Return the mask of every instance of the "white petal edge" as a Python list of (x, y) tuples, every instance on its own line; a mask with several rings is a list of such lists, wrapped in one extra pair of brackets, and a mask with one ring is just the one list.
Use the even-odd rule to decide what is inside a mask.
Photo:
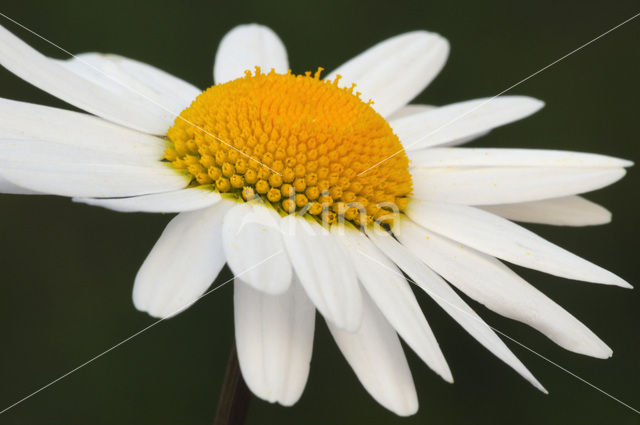
[(419, 113), (428, 111), (438, 108), (434, 105), (418, 104), (407, 104), (393, 113), (387, 117), (387, 121), (389, 122), (396, 119), (403, 118), (408, 116), (412, 116)]
[(120, 93), (113, 92), (64, 67), (57, 61), (39, 53), (0, 25), (0, 64), (19, 77), (39, 88), (79, 108), (113, 122), (147, 133), (162, 135), (166, 133), (176, 115), (182, 111), (168, 111), (163, 107), (156, 104), (138, 93), (129, 90), (125, 97)]
[(174, 217), (167, 226), (140, 268), (136, 277), (133, 292), (133, 300), (135, 307), (139, 310), (148, 312), (153, 317), (166, 318), (176, 315), (198, 300), (216, 278), (226, 261), (222, 246), (222, 222), (227, 210), (235, 204), (227, 200), (208, 208), (190, 212), (183, 212)]
[(31, 195), (35, 194), (36, 195), (41, 195), (42, 193), (27, 189), (14, 184), (6, 179), (0, 175), (0, 193), (5, 194)]
[(251, 203), (240, 203), (232, 208), (226, 215), (223, 226), (223, 243), (225, 255), (230, 268), (235, 273), (239, 273), (245, 270), (249, 270), (243, 275), (242, 280), (255, 289), (270, 294), (280, 294), (286, 291), (291, 283), (293, 273), (291, 263), (284, 246), (279, 226), (280, 216), (273, 209), (263, 205)]
[(568, 196), (565, 197), (511, 204), (503, 204), (484, 206), (480, 206), (481, 209), (514, 221), (562, 226), (585, 226), (606, 224), (611, 222), (612, 213), (602, 206), (579, 196)]
[(449, 51), (449, 44), (447, 40), (438, 34), (424, 31), (415, 31), (398, 35), (385, 40), (375, 45), (342, 65), (328, 75), (326, 79), (333, 80), (337, 75), (341, 75), (340, 86), (348, 87), (353, 83), (357, 84), (356, 91), (361, 92), (361, 98), (365, 101), (374, 100), (373, 108), (380, 114), (385, 117), (390, 115), (404, 106), (425, 89), (430, 82), (435, 78), (445, 64)]
[(339, 328), (353, 333), (359, 328), (362, 317), (362, 297), (355, 270), (347, 259), (344, 250), (337, 240), (324, 228), (313, 221), (293, 215), (288, 215), (280, 221), (285, 246), (294, 269), (310, 299), (327, 321), (332, 323)]
[(360, 281), (373, 301), (385, 317), (398, 333), (426, 364), (446, 381), (452, 383), (453, 379), (450, 369), (435, 337), (408, 283), (396, 267), (369, 240), (362, 232), (353, 228), (337, 226), (332, 226), (331, 233), (342, 242), (356, 270)]
[(39, 192), (72, 197), (121, 197), (171, 191), (186, 187), (190, 180), (188, 176), (165, 163), (144, 156), (134, 157), (38, 140), (20, 140), (0, 139), (0, 173), (9, 181), (19, 186)]
[(103, 151), (108, 153), (123, 154), (133, 157), (147, 157), (162, 158), (166, 146), (164, 141), (160, 138), (132, 130), (91, 115), (50, 107), (0, 98), (0, 138), (11, 139), (27, 139), (45, 141)]
[(480, 251), (515, 264), (565, 278), (629, 288), (633, 287), (616, 275), (540, 237), (534, 233), (508, 220), (488, 212), (469, 206), (412, 200), (404, 211), (410, 219), (427, 229)]
[(624, 168), (560, 167), (483, 167), (479, 168), (414, 168), (410, 170), (412, 176), (414, 192), (412, 196), (418, 199), (469, 205), (488, 205), (534, 201), (551, 198), (556, 198), (593, 191), (612, 184), (622, 178), (626, 172)]
[(271, 295), (254, 289), (237, 278), (234, 284), (234, 312), (235, 336), (239, 362), (243, 377), (248, 386), (255, 395), (270, 402), (277, 402), (285, 406), (290, 406), (296, 403), (302, 394), (307, 381), (311, 361), (315, 319), (315, 308), (298, 282), (294, 281), (287, 291), (279, 295)]
[(492, 353), (512, 368), (542, 392), (548, 393), (542, 385), (510, 350), (488, 324), (484, 322), (445, 281), (411, 253), (408, 249), (395, 240), (387, 231), (377, 226), (373, 229), (368, 227), (367, 233), (374, 243), (381, 249), (383, 253), (403, 270), (416, 285), (422, 289), (474, 338)]
[(286, 49), (283, 43), (274, 31), (267, 27), (257, 24), (246, 24), (235, 27), (226, 34), (221, 41), (217, 51), (214, 66), (214, 80), (216, 84), (221, 84), (244, 76), (246, 70), (254, 71), (255, 66), (259, 66), (263, 72), (268, 73), (272, 68), (278, 73), (286, 73), (288, 69), (288, 61)]
[(609, 358), (612, 354), (612, 350), (588, 328), (568, 312), (521, 278), (498, 260), (492, 257), (423, 229), (407, 219), (398, 220), (393, 231), (399, 241), (437, 273), (470, 297), (483, 304), (488, 308), (506, 317), (520, 321), (538, 330), (563, 348), (578, 353), (599, 358)]
[[(191, 84), (164, 71), (148, 64), (118, 55), (92, 52), (76, 54), (73, 58), (66, 60), (56, 60), (60, 65), (111, 92), (124, 96), (129, 96), (132, 92), (143, 96), (151, 102), (160, 105), (170, 111), (179, 113), (190, 105), (202, 91)], [(176, 118), (172, 114), (171, 119)]]
[(416, 413), (418, 409), (418, 401), (412, 376), (398, 336), (394, 330), (366, 293), (363, 293), (363, 314), (361, 328), (356, 332), (348, 332), (338, 328), (327, 321), (328, 327), (340, 350), (362, 384), (372, 397), (384, 407), (400, 416), (408, 416)]
[(533, 98), (522, 96), (501, 96), (503, 97), (477, 99), (441, 106), (435, 109), (393, 120), (389, 123), (406, 151), (414, 151), (434, 146), (450, 144), (456, 142), (461, 143), (471, 137), (477, 137), (497, 127), (522, 119), (536, 112), (544, 106), (543, 102)]
[(479, 148), (430, 148), (412, 152), (408, 154), (412, 167), (420, 168), (439, 167), (515, 167), (519, 166), (526, 167), (628, 167), (632, 166), (634, 162), (609, 156), (590, 153), (553, 150), (525, 149)]
[(74, 198), (72, 201), (100, 207), (120, 212), (175, 213), (180, 212), (191, 211), (208, 207), (218, 202), (222, 199), (220, 194), (209, 187), (201, 186), (167, 192), (124, 198)]

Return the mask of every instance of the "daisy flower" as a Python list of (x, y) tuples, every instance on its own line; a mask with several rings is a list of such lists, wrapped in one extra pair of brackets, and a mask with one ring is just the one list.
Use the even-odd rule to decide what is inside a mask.
[(213, 70), (215, 85), (205, 91), (149, 65), (119, 56), (85, 52), (66, 61), (44, 57), (5, 29), (0, 27), (0, 63), (14, 74), (87, 113), (0, 99), (0, 187), (4, 193), (53, 194), (121, 212), (176, 213), (140, 268), (132, 291), (135, 308), (162, 319), (184, 310), (204, 294), (226, 262), (235, 274), (234, 297), (235, 335), (241, 371), (251, 391), (260, 398), (285, 405), (295, 404), (306, 385), (311, 359), (316, 309), (326, 322), (335, 341), (363, 386), (381, 405), (401, 416), (416, 413), (419, 403), (400, 338), (439, 376), (452, 383), (450, 369), (410, 285), (425, 291), (475, 339), (542, 392), (547, 391), (452, 287), (501, 315), (527, 323), (567, 350), (599, 358), (609, 358), (613, 351), (585, 325), (512, 271), (503, 261), (570, 279), (630, 288), (620, 277), (543, 239), (514, 222), (577, 226), (608, 223), (609, 211), (577, 195), (617, 182), (631, 162), (601, 155), (548, 150), (455, 148), (496, 128), (531, 115), (544, 105), (531, 97), (513, 96), (471, 100), (439, 107), (407, 104), (435, 78), (448, 57), (449, 45), (441, 35), (419, 30), (384, 40), (323, 77), (321, 69), (295, 76), (289, 69), (285, 47), (274, 32), (261, 25), (241, 25), (225, 35), (218, 49)]

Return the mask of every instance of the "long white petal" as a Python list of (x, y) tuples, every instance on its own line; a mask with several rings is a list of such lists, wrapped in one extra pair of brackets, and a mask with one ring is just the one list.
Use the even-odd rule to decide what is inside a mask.
[(331, 231), (334, 236), (341, 241), (354, 265), (359, 278), (363, 285), (374, 302), (389, 322), (399, 334), (424, 362), (444, 379), (449, 382), (454, 382), (450, 369), (435, 337), (408, 283), (401, 273), (360, 231), (353, 228), (348, 228), (333, 226)]
[(40, 193), (29, 189), (23, 188), (9, 181), (0, 175), (0, 193), (7, 194), (25, 194), (29, 195), (34, 194), (42, 194)]
[(229, 202), (221, 202), (211, 207), (196, 211), (180, 213), (169, 223), (142, 265), (136, 277), (133, 292), (133, 302), (137, 309), (147, 312), (154, 317), (167, 318), (179, 313), (195, 302), (209, 287), (225, 264), (225, 258), (222, 246), (222, 221), (227, 211), (233, 204)]
[(247, 70), (254, 71), (255, 66), (260, 66), (263, 72), (269, 72), (272, 68), (278, 73), (285, 73), (288, 69), (288, 60), (285, 46), (276, 33), (266, 26), (255, 24), (238, 25), (227, 33), (221, 41), (216, 54), (214, 69), (214, 80), (217, 85), (242, 77)]
[(189, 106), (202, 91), (189, 83), (151, 65), (114, 54), (107, 54), (91, 52), (78, 54), (71, 59), (56, 61), (62, 66), (111, 92), (115, 93), (126, 98), (134, 92), (143, 96), (149, 101), (161, 105), (168, 110), (178, 113)]
[(190, 182), (188, 177), (164, 163), (150, 158), (135, 157), (43, 141), (31, 140), (0, 140), (0, 172), (6, 179), (19, 186), (40, 192), (64, 196), (95, 197), (112, 197), (131, 196), (176, 190), (185, 187)]
[(279, 227), (280, 216), (274, 210), (263, 205), (248, 203), (241, 203), (230, 210), (225, 218), (223, 226), (223, 245), (228, 264), (232, 271), (236, 274), (248, 269), (250, 270), (242, 276), (242, 280), (256, 289), (271, 294), (280, 294), (287, 290), (292, 280), (292, 267), (283, 243)]
[(414, 186), (414, 197), (419, 199), (470, 205), (488, 205), (534, 201), (543, 199), (561, 197), (588, 192), (610, 185), (623, 177), (626, 172), (623, 168), (535, 167), (486, 167), (484, 168), (415, 168), (411, 170)]
[(388, 116), (404, 106), (425, 89), (430, 82), (435, 78), (445, 64), (449, 51), (449, 42), (438, 34), (422, 31), (415, 31), (395, 36), (377, 44), (345, 63), (328, 75), (326, 79), (334, 79), (337, 75), (341, 75), (340, 85), (348, 87), (353, 83), (357, 84), (356, 91), (361, 92), (361, 99), (367, 102), (370, 98), (374, 101), (373, 108), (383, 116)]
[(327, 321), (330, 332), (347, 361), (364, 387), (376, 401), (389, 410), (401, 416), (407, 416), (416, 413), (418, 409), (418, 402), (414, 384), (409, 367), (397, 335), (391, 326), (366, 294), (363, 294), (363, 312), (362, 323), (358, 332), (348, 332), (338, 328)]
[(355, 271), (350, 263), (345, 257), (344, 249), (327, 230), (315, 222), (293, 215), (288, 215), (281, 220), (281, 227), (285, 246), (294, 269), (309, 297), (323, 316), (337, 327), (352, 332), (357, 330), (360, 325), (362, 314), (362, 302), (361, 293)]
[(517, 358), (497, 335), (462, 299), (445, 281), (392, 237), (390, 233), (378, 227), (374, 229), (367, 229), (367, 233), (377, 246), (412, 279), (414, 283), (422, 289), (431, 297), (457, 322), (472, 336), (486, 348), (516, 371), (537, 388), (546, 393), (547, 391), (523, 364)]
[(234, 312), (235, 334), (239, 364), (245, 381), (253, 393), (259, 397), (270, 402), (277, 402), (285, 406), (290, 406), (297, 402), (303, 391), (308, 377), (311, 358), (314, 332), (315, 310), (313, 305), (298, 282), (294, 282), (287, 291), (279, 295), (271, 295), (254, 289), (237, 278), (234, 284)]
[(634, 164), (630, 161), (603, 155), (588, 153), (552, 150), (526, 149), (478, 148), (430, 148), (409, 153), (412, 167), (420, 168), (439, 167), (515, 167), (519, 166), (526, 167), (628, 167)]
[(63, 66), (57, 61), (42, 55), (0, 25), (0, 64), (21, 78), (39, 88), (79, 108), (113, 122), (148, 133), (161, 135), (166, 133), (179, 111), (169, 111), (130, 89), (124, 97), (122, 93), (113, 92), (73, 71)]
[(509, 318), (523, 322), (538, 330), (567, 350), (599, 358), (609, 358), (613, 351), (580, 321), (528, 283), (499, 261), (492, 257), (423, 229), (409, 220), (399, 220), (394, 229), (394, 234), (413, 254), (422, 260), (432, 269), (469, 296), (497, 313)]
[(91, 115), (50, 107), (0, 98), (0, 138), (9, 139), (25, 139), (38, 140), (86, 148), (112, 153), (128, 155), (132, 157), (148, 157), (161, 158), (166, 147), (165, 142), (160, 138), (132, 130)]
[(543, 102), (529, 97), (519, 96), (504, 96), (491, 99), (485, 98), (466, 101), (439, 107), (435, 109), (397, 119), (390, 122), (391, 126), (403, 145), (405, 150), (410, 151), (418, 150), (427, 147), (448, 144), (487, 132), (492, 129), (526, 117), (534, 113), (544, 106)]
[(545, 240), (534, 233), (508, 220), (493, 214), (470, 206), (420, 201), (412, 201), (404, 212), (415, 222), (430, 230), (483, 252), (521, 266), (566, 278), (631, 288), (629, 284), (614, 274), (588, 261), (583, 259), (560, 247)]
[(73, 198), (74, 202), (84, 203), (89, 205), (101, 207), (121, 212), (175, 213), (200, 209), (208, 207), (220, 201), (221, 197), (219, 193), (213, 190), (209, 187), (200, 186), (196, 187), (167, 192), (124, 198)]
[(611, 222), (611, 213), (605, 208), (580, 196), (569, 196), (565, 197), (520, 203), (492, 205), (479, 207), (484, 210), (511, 220), (523, 222), (563, 226), (584, 226), (605, 224)]

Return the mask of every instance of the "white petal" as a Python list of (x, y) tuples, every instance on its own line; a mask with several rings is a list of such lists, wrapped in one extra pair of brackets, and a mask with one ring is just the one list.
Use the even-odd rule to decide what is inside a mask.
[(62, 66), (98, 85), (109, 91), (125, 97), (130, 96), (132, 92), (140, 95), (152, 102), (162, 106), (170, 111), (179, 113), (190, 105), (201, 92), (201, 90), (189, 83), (153, 66), (131, 59), (117, 55), (90, 52), (78, 54), (70, 59), (57, 61)]
[(145, 195), (126, 198), (106, 198), (102, 199), (94, 198), (74, 198), (73, 201), (101, 207), (121, 212), (139, 212), (162, 213), (171, 213), (189, 211), (205, 208), (210, 206), (220, 201), (221, 197), (219, 193), (206, 186), (201, 186), (168, 192)]
[(27, 139), (44, 141), (98, 150), (109, 153), (124, 154), (133, 157), (147, 157), (162, 158), (167, 144), (160, 138), (126, 128), (91, 115), (50, 107), (0, 98), (0, 138), (13, 139)]
[(0, 175), (0, 193), (7, 194), (41, 194), (41, 193), (27, 189), (23, 188), (12, 183)]
[(588, 192), (607, 186), (621, 179), (625, 174), (625, 169), (619, 168), (509, 167), (487, 167), (485, 168), (415, 168), (411, 170), (414, 192), (413, 196), (418, 199), (470, 205), (487, 205), (523, 202), (560, 197)]
[(435, 202), (411, 201), (405, 212), (415, 222), (430, 230), (483, 252), (521, 266), (566, 278), (631, 288), (629, 284), (614, 274), (588, 261), (581, 258), (562, 248), (547, 241), (528, 230), (506, 219), (479, 209), (463, 205), (447, 204)]
[(279, 227), (280, 216), (272, 209), (262, 205), (249, 203), (240, 203), (230, 210), (225, 218), (223, 228), (223, 244), (225, 253), (229, 266), (234, 273), (239, 273), (245, 270), (249, 270), (242, 276), (242, 280), (256, 289), (271, 294), (279, 294), (285, 292), (291, 283), (292, 279), (292, 267), (285, 249)]
[(490, 309), (506, 317), (523, 322), (537, 329), (559, 345), (571, 351), (599, 358), (609, 358), (612, 353), (610, 348), (582, 323), (569, 313), (521, 278), (499, 261), (492, 257), (423, 229), (409, 220), (399, 220), (394, 230), (394, 234), (413, 254), (422, 260), (431, 268), (470, 297), (483, 304)]
[(377, 227), (376, 231), (368, 228), (367, 232), (376, 245), (412, 279), (415, 284), (421, 288), (431, 297), (457, 322), (472, 336), (486, 348), (516, 371), (537, 388), (546, 393), (545, 389), (531, 373), (517, 358), (497, 335), (462, 299), (444, 280), (418, 259), (405, 247), (398, 242), (387, 232)]
[(263, 72), (268, 73), (272, 68), (278, 73), (286, 73), (288, 69), (288, 62), (286, 48), (276, 33), (266, 26), (255, 24), (238, 25), (227, 33), (221, 41), (216, 54), (214, 69), (214, 80), (216, 84), (221, 84), (244, 76), (246, 70), (254, 71), (255, 66), (260, 66)]
[(374, 302), (389, 322), (406, 342), (419, 356), (423, 361), (444, 379), (449, 382), (453, 382), (453, 377), (436, 339), (408, 283), (399, 270), (357, 229), (332, 226), (331, 233), (343, 243), (355, 268), (361, 282)]
[(329, 74), (326, 78), (331, 80), (341, 74), (340, 86), (348, 87), (353, 83), (357, 84), (356, 91), (361, 92), (361, 99), (367, 102), (370, 98), (374, 101), (373, 108), (383, 116), (387, 116), (404, 106), (426, 88), (429, 83), (433, 80), (445, 64), (449, 50), (449, 42), (438, 34), (422, 31), (416, 31), (395, 36), (375, 45), (347, 62)]
[(337, 327), (352, 332), (359, 328), (362, 315), (362, 302), (361, 293), (355, 271), (350, 263), (345, 257), (344, 249), (327, 230), (315, 222), (289, 214), (281, 220), (281, 227), (285, 246), (294, 269), (309, 297), (323, 316)]
[(224, 215), (232, 204), (231, 202), (221, 202), (206, 209), (181, 213), (171, 220), (142, 265), (136, 277), (133, 292), (133, 302), (137, 309), (147, 312), (154, 317), (167, 318), (179, 313), (194, 303), (212, 283), (226, 262), (222, 246), (222, 223)]
[(349, 364), (364, 387), (378, 403), (393, 412), (401, 416), (407, 416), (416, 413), (418, 408), (418, 402), (414, 384), (408, 364), (396, 333), (367, 295), (363, 293), (363, 312), (362, 323), (359, 330), (354, 333), (342, 330), (327, 322), (330, 331), (338, 346)]
[(279, 295), (270, 295), (254, 289), (237, 278), (234, 287), (234, 299), (235, 335), (239, 362), (243, 377), (248, 386), (255, 395), (270, 402), (278, 402), (285, 406), (290, 406), (297, 402), (303, 391), (308, 377), (311, 358), (314, 332), (315, 312), (313, 305), (298, 282), (294, 282), (287, 291)]
[(529, 97), (519, 96), (504, 96), (505, 97), (475, 99), (439, 107), (438, 108), (391, 121), (390, 124), (396, 134), (399, 138), (405, 150), (412, 151), (427, 147), (452, 143), (472, 136), (476, 137), (492, 129), (526, 117), (534, 113), (544, 106), (543, 102)]
[(0, 140), (0, 171), (5, 178), (15, 184), (35, 191), (63, 196), (96, 197), (112, 197), (131, 196), (175, 190), (186, 187), (190, 178), (165, 163), (142, 156), (133, 157), (44, 141), (26, 140)]
[(611, 213), (605, 208), (580, 196), (569, 196), (565, 197), (528, 202), (511, 204), (503, 204), (479, 207), (484, 210), (511, 220), (523, 222), (565, 226), (584, 226), (605, 224), (611, 222)]
[(438, 107), (433, 105), (415, 104), (407, 104), (393, 113), (387, 117), (387, 121), (391, 121), (397, 119), (432, 110)]
[(628, 167), (634, 164), (630, 161), (608, 156), (589, 153), (551, 150), (523, 149), (479, 148), (431, 148), (413, 152), (408, 155), (411, 161), (411, 166), (418, 168), (441, 167), (514, 167), (518, 166), (527, 167)]
[(121, 93), (115, 93), (62, 66), (58, 61), (49, 58), (36, 51), (0, 25), (0, 64), (21, 78), (39, 88), (79, 108), (108, 120), (142, 131), (154, 134), (165, 134), (172, 124), (175, 117), (180, 111), (168, 111), (165, 106), (156, 104), (139, 93), (129, 90), (125, 96)]

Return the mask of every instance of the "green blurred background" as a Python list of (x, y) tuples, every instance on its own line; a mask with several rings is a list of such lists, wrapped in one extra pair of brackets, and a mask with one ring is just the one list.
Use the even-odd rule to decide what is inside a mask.
[[(395, 34), (420, 28), (441, 33), (451, 41), (451, 57), (441, 75), (416, 102), (438, 104), (494, 95), (638, 12), (637, 1), (438, 2), (285, 1), (281, 2), (72, 1), (3, 1), (1, 11), (74, 53), (96, 51), (116, 53), (153, 64), (203, 88), (211, 85), (213, 56), (218, 42), (227, 30), (240, 23), (258, 22), (271, 26), (286, 43), (293, 71), (300, 72), (322, 66), (329, 70), (373, 44)], [(153, 322), (151, 318), (133, 309), (130, 290), (135, 273), (171, 215), (121, 214), (77, 204), (58, 197), (2, 196), (0, 202), (2, 293), (0, 300), (0, 410)], [(419, 298), (453, 371), (457, 383), (446, 384), (407, 350), (421, 404), (418, 414), (403, 420), (378, 406), (362, 388), (333, 343), (322, 320), (318, 320), (310, 379), (301, 400), (290, 409), (253, 399), (247, 424), (485, 424), (638, 424), (640, 416), (515, 343), (506, 342), (551, 392), (543, 396), (478, 344), (422, 293)], [(233, 333), (231, 285), (227, 285), (179, 316), (153, 328), (0, 416), (1, 424), (208, 424), (213, 417)], [(495, 131), (475, 144), (481, 146), (567, 149), (603, 153), (639, 160), (638, 115), (640, 108), (640, 17), (511, 91), (544, 99), (546, 107), (535, 116)], [(523, 276), (586, 323), (615, 350), (612, 360), (595, 360), (561, 350), (539, 333), (474, 305), (490, 324), (632, 406), (640, 409), (640, 292), (576, 282), (518, 269)], [(632, 168), (626, 178), (614, 186), (587, 196), (615, 212), (612, 224), (586, 228), (529, 227), (564, 247), (598, 263), (638, 286), (638, 171)], [(1, 69), (0, 97), (64, 107), (62, 103)], [(65, 55), (3, 19), (2, 24), (42, 51), (56, 58)], [(217, 283), (231, 277), (226, 268)]]

